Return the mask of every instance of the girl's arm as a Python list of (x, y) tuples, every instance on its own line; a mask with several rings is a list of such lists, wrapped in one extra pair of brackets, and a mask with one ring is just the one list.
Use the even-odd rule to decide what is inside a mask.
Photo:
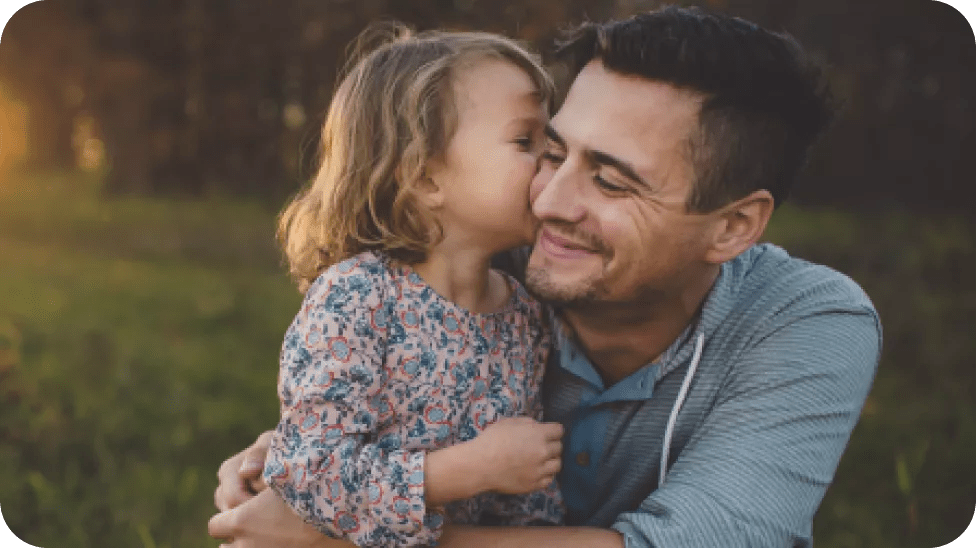
[(370, 263), (353, 263), (351, 268), (330, 269), (308, 290), (303, 306), (289, 330), (283, 346), (279, 389), (282, 406), (281, 420), (271, 440), (264, 472), (265, 481), (302, 519), (331, 536), (370, 546), (430, 544), (436, 540), (440, 525), (441, 514), (430, 511), (424, 500), (425, 453), (400, 449), (399, 439), (375, 439), (375, 433), (391, 412), (383, 402), (388, 374), (384, 362), (386, 348), (384, 278)]
[(563, 427), (557, 423), (541, 423), (527, 417), (501, 418), (474, 439), (428, 454), (425, 479), (427, 505), (438, 506), (456, 500), (466, 499), (488, 491), (509, 494), (520, 494), (539, 490), (548, 486), (560, 469)]

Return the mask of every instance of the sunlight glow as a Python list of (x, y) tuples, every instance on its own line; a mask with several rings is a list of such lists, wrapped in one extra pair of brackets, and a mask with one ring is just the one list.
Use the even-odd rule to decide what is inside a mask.
[(25, 105), (8, 97), (4, 89), (0, 86), (0, 175), (5, 174), (11, 169), (22, 163), (26, 156), (28, 135), (28, 112)]
[(96, 122), (92, 116), (83, 114), (76, 117), (74, 123), (74, 131), (72, 137), (72, 142), (75, 153), (76, 164), (80, 169), (90, 172), (98, 171), (103, 166), (105, 157), (105, 149), (103, 141), (97, 137)]

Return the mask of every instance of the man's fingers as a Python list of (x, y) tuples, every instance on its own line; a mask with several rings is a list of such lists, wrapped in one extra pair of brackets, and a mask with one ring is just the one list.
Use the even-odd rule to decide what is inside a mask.
[(259, 493), (264, 490), (267, 486), (262, 476), (259, 475), (257, 478), (249, 481), (248, 486), (251, 492), (255, 494)]
[(252, 477), (258, 475), (263, 471), (264, 461), (264, 453), (258, 454), (254, 454), (250, 449), (245, 453), (245, 457), (238, 472), (238, 474), (244, 477)]
[(232, 539), (237, 531), (237, 522), (235, 509), (221, 512), (213, 516), (208, 523), (208, 534), (215, 539)]
[(214, 499), (215, 505), (219, 511), (223, 512), (231, 509), (241, 504), (254, 495), (247, 490), (247, 486), (244, 480), (236, 476), (225, 481), (223, 478), (215, 491)]
[(256, 439), (255, 443), (242, 452), (242, 461), (237, 474), (250, 483), (250, 486), (255, 492), (263, 490), (264, 486), (261, 476), (270, 444), (272, 432), (268, 431), (263, 433)]
[(237, 499), (240, 498), (233, 493), (223, 485), (219, 485), (214, 494), (214, 503), (216, 508), (221, 512), (228, 510), (238, 504)]
[(274, 430), (266, 430), (259, 435), (252, 447), (263, 447), (265, 452), (270, 445), (274, 432)]

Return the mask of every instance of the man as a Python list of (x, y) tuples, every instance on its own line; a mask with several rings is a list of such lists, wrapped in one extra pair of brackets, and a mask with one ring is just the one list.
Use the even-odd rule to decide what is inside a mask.
[[(772, 245), (756, 245), (775, 206), (785, 198), (810, 146), (831, 116), (820, 78), (792, 39), (765, 31), (745, 21), (672, 7), (621, 22), (584, 25), (563, 49), (576, 59), (578, 74), (547, 131), (548, 144), (530, 194), (541, 228), (526, 268), (526, 285), (556, 310), (558, 347), (548, 367), (544, 390), (547, 418), (565, 425), (563, 469), (559, 478), (567, 506), (567, 528), (446, 527), (440, 546), (638, 546), (672, 548), (719, 546), (811, 546), (812, 521), (870, 389), (880, 350), (880, 324), (869, 299), (850, 279), (829, 269), (798, 260)], [(343, 543), (320, 536), (266, 491), (210, 521), (213, 536), (235, 539), (232, 546), (339, 546)], [(224, 510), (246, 498), (236, 468), (251, 455), (261, 461), (262, 439), (252, 449), (229, 459), (222, 468), (216, 503)]]

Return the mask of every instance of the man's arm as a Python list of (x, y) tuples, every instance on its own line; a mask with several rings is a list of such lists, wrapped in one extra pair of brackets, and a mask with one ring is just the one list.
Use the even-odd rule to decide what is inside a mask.
[(623, 537), (618, 531), (589, 527), (554, 527), (550, 526), (532, 527), (481, 527), (456, 525), (446, 526), (438, 544), (438, 548), (462, 548), (476, 546), (480, 548), (562, 548), (566, 547), (583, 548), (621, 548), (625, 546)]
[(253, 497), (257, 493), (266, 487), (262, 478), (262, 473), (268, 449), (273, 431), (266, 431), (261, 434), (252, 445), (224, 461), (218, 469), (218, 486), (215, 491), (214, 498), (215, 506), (222, 512), (234, 508)]
[[(345, 541), (329, 538), (307, 524), (283, 501), (271, 490), (267, 489), (232, 510), (215, 515), (210, 521), (208, 528), (211, 536), (229, 540), (221, 546), (228, 548), (349, 548), (355, 546)], [(446, 526), (438, 545), (442, 548), (467, 548), (475, 546), (482, 548), (564, 547), (571, 546), (575, 548), (620, 548), (624, 546), (622, 536), (615, 531), (595, 528), (569, 527), (494, 527)]]
[(738, 360), (743, 366), (735, 369), (717, 403), (670, 470), (664, 484), (635, 509), (620, 516), (611, 529), (560, 527), (489, 528), (456, 526), (445, 530), (441, 545), (449, 548), (469, 546), (541, 548), (563, 546), (682, 548), (757, 546), (809, 546), (810, 524), (839, 461), (871, 384), (880, 349), (880, 333), (875, 314), (867, 309), (863, 313), (837, 312), (809, 316), (776, 330)]
[(208, 531), (211, 537), (225, 540), (221, 548), (355, 548), (354, 544), (326, 536), (304, 521), (271, 489), (264, 490), (232, 509), (217, 514), (211, 518), (208, 524)]
[(832, 478), (869, 390), (880, 353), (880, 327), (872, 310), (836, 310), (807, 316), (774, 330), (738, 359), (716, 403), (667, 474), (666, 481), (633, 511), (622, 514), (612, 527), (625, 535), (627, 547), (687, 548), (705, 546), (810, 546), (812, 519)]
[[(812, 518), (835, 471), (873, 379), (880, 346), (880, 331), (874, 313), (848, 311), (803, 318), (774, 332), (738, 360), (749, 367), (737, 368), (710, 415), (673, 465), (664, 484), (633, 511), (621, 515), (611, 530), (583, 528), (517, 528), (447, 527), (440, 544), (446, 547), (479, 546), (500, 547), (593, 546), (664, 547), (808, 545)], [(234, 538), (233, 548), (282, 548), (347, 546), (307, 530), (296, 538), (302, 520), (285, 506), (286, 512), (268, 513), (276, 499), (258, 496), (241, 505), (236, 511), (216, 515), (211, 522), (211, 535)], [(797, 342), (796, 349), (784, 354), (782, 342)]]

